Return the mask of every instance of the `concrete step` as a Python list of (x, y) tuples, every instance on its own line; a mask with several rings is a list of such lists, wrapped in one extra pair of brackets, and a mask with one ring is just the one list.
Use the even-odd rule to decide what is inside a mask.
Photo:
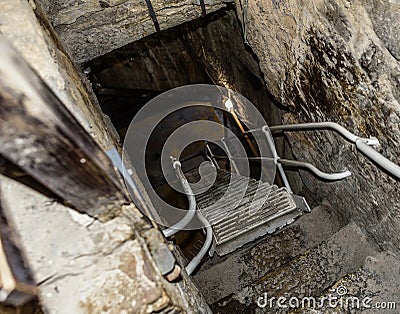
[[(283, 297), (289, 299), (293, 297), (299, 298), (308, 297), (318, 297), (329, 287), (333, 285), (338, 279), (344, 277), (346, 274), (354, 272), (364, 263), (366, 256), (370, 255), (373, 251), (366, 239), (364, 234), (354, 222), (342, 228), (328, 239), (315, 247), (298, 256), (287, 263), (272, 269), (256, 280), (225, 298), (213, 304), (212, 308), (215, 313), (232, 313), (233, 310), (237, 313), (246, 313), (252, 311), (258, 313), (286, 313), (289, 311), (280, 309), (273, 302), (274, 307), (268, 307), (260, 308), (257, 304), (258, 301), (262, 303), (264, 299), (276, 298)], [(314, 221), (316, 224), (320, 222)]]
[[(375, 254), (376, 255), (366, 257), (364, 265), (355, 272), (346, 275), (325, 291), (325, 293), (316, 300), (317, 304), (324, 305), (317, 309), (308, 306), (300, 311), (295, 311), (292, 313), (334, 314), (338, 312), (372, 314), (379, 313), (396, 314), (400, 312), (400, 259), (394, 254), (388, 251)], [(331, 296), (331, 303), (327, 302)], [(326, 300), (322, 303), (322, 297)]]
[(215, 256), (207, 261), (201, 268), (193, 278), (204, 294), (208, 303), (211, 304), (245, 288), (245, 287), (285, 264), (289, 262), (297, 256), (304, 253), (311, 248), (326, 240), (342, 228), (346, 224), (336, 214), (334, 210), (328, 206), (320, 206), (313, 209), (311, 213), (304, 215), (297, 221), (274, 235), (267, 236), (258, 241), (254, 242), (227, 256), (221, 257)]

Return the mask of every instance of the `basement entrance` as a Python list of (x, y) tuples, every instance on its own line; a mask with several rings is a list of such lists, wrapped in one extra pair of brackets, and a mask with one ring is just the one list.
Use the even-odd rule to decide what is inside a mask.
[(214, 84), (233, 89), (249, 99), (264, 115), (267, 119), (268, 124), (275, 124), (280, 123), (279, 111), (275, 109), (267, 94), (257, 60), (249, 48), (243, 43), (242, 32), (235, 10), (230, 7), (182, 25), (155, 34), (111, 52), (84, 65), (85, 70), (90, 72), (89, 77), (103, 110), (110, 118), (123, 140), (126, 129), (136, 113), (146, 102), (163, 92), (179, 86), (194, 84)]
[[(81, 63), (134, 39), (137, 28), (152, 26), (145, 0), (138, 13), (135, 1), (75, 1), (72, 8), (68, 1), (6, 1), (0, 3), (2, 15), (0, 42), (2, 46), (1, 81), (1, 172), (15, 178), (31, 175), (59, 198), (59, 202), (44, 198), (5, 178), (1, 178), (1, 275), (0, 286), (1, 302), (15, 301), (20, 292), (35, 296), (39, 285), (44, 303), (51, 312), (110, 311), (173, 313), (183, 311), (208, 312), (204, 298), (215, 313), (314, 312), (315, 306), (301, 301), (313, 296), (322, 312), (330, 312), (329, 305), (320, 303), (328, 296), (352, 296), (390, 302), (399, 300), (398, 256), (389, 252), (393, 247), (398, 254), (397, 183), (376, 170), (361, 155), (321, 132), (313, 135), (288, 134), (300, 126), (292, 123), (311, 120), (303, 129), (313, 130), (322, 124), (337, 130), (340, 126), (328, 120), (339, 121), (358, 134), (374, 128), (385, 143), (398, 138), (391, 105), (375, 110), (371, 103), (390, 94), (391, 89), (375, 95), (383, 76), (387, 76), (390, 60), (375, 74), (377, 60), (381, 68), (385, 51), (376, 35), (370, 36), (372, 29), (364, 11), (327, 1), (304, 7), (307, 2), (291, 3), (290, 8), (276, 3), (248, 2), (249, 41), (261, 58), (260, 65), (269, 77), (264, 80), (255, 57), (243, 41), (243, 30), (232, 7), (118, 49), (84, 65), (83, 70), (90, 78), (103, 109), (110, 117), (122, 140), (127, 137), (127, 124), (152, 101), (181, 86), (223, 86), (246, 96), (262, 113), (266, 121), (253, 130), (239, 114), (251, 107), (224, 93), (217, 97), (199, 97), (202, 106), (167, 115), (158, 107), (163, 122), (151, 135), (146, 164), (152, 186), (165, 201), (183, 209), (183, 218), (193, 211), (201, 228), (171, 234), (170, 228), (161, 228), (165, 237), (130, 204), (116, 170), (123, 169), (112, 128), (107, 123), (72, 64), (65, 45), (76, 63)], [(193, 194), (188, 188), (176, 193), (162, 175), (160, 149), (174, 128), (194, 120), (209, 120), (225, 127), (240, 140), (252, 169), (245, 175), (236, 169), (243, 157), (230, 147), (225, 133), (219, 133), (218, 144), (227, 144), (229, 150), (201, 138), (185, 148), (182, 154), (169, 153), (166, 160), (176, 182), (197, 192), (204, 173), (205, 182), (216, 180), (210, 191), (197, 193), (193, 204)], [(290, 146), (282, 133), (287, 135), (298, 158), (314, 160), (322, 169), (347, 168), (354, 174), (345, 184), (315, 181), (310, 176), (294, 171), (284, 179), (279, 168), (285, 158), (292, 159)], [(214, 202), (228, 187), (229, 177), (236, 188), (247, 185), (245, 198), (259, 187), (277, 206), (253, 214), (244, 202), (240, 210), (226, 213), (224, 205)], [(297, 215), (294, 194), (305, 196), (314, 210), (271, 234), (264, 233), (265, 218), (277, 208)], [(378, 143), (376, 138), (361, 138), (342, 128), (342, 134), (384, 169), (400, 178), (400, 168), (368, 146)], [(259, 145), (253, 145), (259, 133), (272, 151), (264, 157), (280, 175), (263, 181)], [(38, 280), (25, 271), (24, 251), (17, 248), (20, 232)], [(280, 111), (269, 98), (265, 85), (287, 106)], [(355, 53), (353, 45), (360, 34), (372, 40)], [(369, 82), (367, 76), (379, 84), (365, 84), (360, 94), (347, 83)], [(282, 35), (290, 29), (294, 30), (291, 45)], [(157, 14), (161, 18), (180, 18), (168, 9), (166, 14)], [(236, 200), (238, 189), (234, 189), (226, 203)], [(294, 29), (288, 15), (293, 13), (298, 23)], [(18, 230), (14, 230), (8, 215), (16, 219)], [(358, 104), (358, 95), (368, 95), (365, 102)], [(201, 2), (184, 4), (199, 10)], [(270, 69), (278, 65), (282, 68), (278, 76)], [(143, 180), (135, 180), (139, 191), (148, 192), (139, 185)], [(271, 17), (279, 23), (269, 29)], [(368, 31), (359, 33), (361, 22)], [(136, 145), (136, 150), (145, 150), (145, 145)], [(297, 50), (298, 39), (305, 45)], [(130, 19), (119, 13), (133, 15)], [(12, 206), (10, 212), (3, 204)]]
[[(269, 97), (264, 85), (263, 78), (256, 57), (243, 41), (243, 31), (233, 6), (227, 8), (174, 28), (157, 33), (104, 55), (83, 65), (85, 71), (88, 75), (104, 113), (108, 115), (120, 136), (122, 143), (128, 127), (137, 112), (149, 101), (163, 92), (179, 86), (194, 84), (213, 84), (227, 87), (236, 91), (251, 101), (263, 115), (268, 124), (280, 124), (280, 111)], [(167, 187), (166, 183), (160, 179), (160, 172), (154, 171), (153, 183), (163, 197), (168, 199), (176, 205), (187, 206), (186, 196), (178, 195)], [(185, 117), (186, 121), (210, 114), (204, 112), (188, 112)], [(161, 146), (166, 137), (159, 137), (156, 146)], [(192, 147), (187, 147), (187, 154), (196, 152)], [(221, 119), (233, 119), (228, 116), (220, 114)], [(231, 126), (235, 125), (235, 121), (224, 121)], [(186, 243), (186, 239), (178, 238), (178, 242)], [(157, 160), (156, 151), (151, 157)], [(253, 175), (257, 177), (256, 170), (252, 169)], [(202, 238), (201, 231), (198, 238)]]
[[(244, 43), (240, 24), (233, 8), (228, 8), (174, 28), (153, 35), (113, 51), (84, 65), (103, 110), (109, 116), (123, 141), (131, 121), (139, 110), (150, 100), (166, 91), (176, 87), (193, 84), (213, 84), (229, 88), (243, 95), (253, 103), (263, 115), (268, 125), (281, 124), (280, 110), (269, 97), (256, 58)], [(228, 249), (222, 254), (204, 258), (192, 277), (214, 311), (218, 313), (247, 313), (260, 307), (254, 300), (265, 292), (296, 296), (301, 295), (304, 285), (307, 289), (307, 295), (323, 295), (324, 291), (349, 272), (355, 271), (361, 264), (362, 256), (352, 256), (338, 260), (332, 260), (335, 264), (330, 267), (320, 266), (319, 261), (335, 250), (335, 243), (350, 239), (339, 250), (350, 250), (356, 243), (368, 247), (364, 237), (356, 225), (349, 225), (328, 206), (319, 206), (300, 220), (272, 236), (255, 237), (249, 242), (243, 242), (238, 249)], [(183, 114), (169, 116), (164, 128), (154, 135), (150, 147), (148, 168), (151, 182), (160, 197), (176, 207), (190, 208), (186, 195), (173, 190), (163, 178), (159, 163), (160, 158), (157, 149), (161, 147), (168, 135), (177, 125), (195, 117), (216, 116), (224, 125), (228, 125), (239, 136), (242, 131), (233, 117), (216, 111), (190, 109)], [(178, 232), (173, 239), (185, 265), (199, 253), (207, 239), (202, 230)], [(196, 182), (197, 171), (191, 173), (191, 169), (197, 169), (201, 162), (195, 160), (203, 151), (204, 143), (199, 142), (187, 147), (180, 158), (195, 162), (182, 171), (191, 182)], [(230, 173), (232, 165), (223, 159), (229, 156), (217, 147), (211, 147), (213, 154), (221, 157), (217, 166)], [(276, 145), (280, 155), (291, 157), (290, 147), (283, 138), (277, 138)], [(295, 193), (304, 190), (299, 175), (294, 171), (288, 176)], [(256, 164), (251, 170), (250, 179), (256, 180), (260, 179), (260, 170)], [(275, 184), (282, 187), (283, 183), (278, 177)], [(221, 183), (225, 173), (219, 172)], [(308, 254), (308, 259), (304, 259), (303, 254)], [(359, 253), (366, 254), (367, 248)], [(317, 247), (324, 241), (323, 247)], [(276, 309), (270, 309), (273, 314)]]
[[(157, 33), (104, 55), (85, 64), (84, 68), (89, 77), (104, 113), (108, 115), (120, 136), (122, 143), (130, 123), (138, 111), (149, 101), (163, 92), (179, 86), (194, 84), (213, 84), (227, 87), (236, 91), (251, 101), (263, 115), (268, 124), (280, 124), (280, 111), (269, 97), (264, 85), (262, 74), (255, 56), (243, 41), (243, 32), (233, 6), (224, 9), (180, 26)], [(147, 152), (150, 163), (149, 167), (151, 183), (161, 197), (172, 205), (181, 208), (188, 208), (187, 196), (171, 188), (163, 178), (159, 163), (158, 148), (162, 146), (170, 132), (164, 130), (164, 134), (155, 134), (153, 142), (149, 147), (156, 147), (155, 152)], [(179, 124), (213, 115), (222, 123), (229, 126), (237, 135), (241, 132), (233, 117), (216, 110), (203, 109), (190, 109), (170, 117), (171, 131)], [(190, 261), (201, 249), (206, 239), (202, 230), (195, 231), (181, 231), (173, 237), (186, 262)], [(186, 172), (198, 167), (196, 156), (203, 152), (202, 143), (194, 143), (185, 149), (181, 157), (192, 161), (183, 163)], [(255, 162), (250, 175), (257, 180), (260, 176), (260, 169)], [(221, 258), (215, 255), (211, 260), (204, 259), (203, 263), (214, 264), (219, 262)], [(227, 157), (224, 151), (215, 146), (212, 149), (214, 154)], [(230, 170), (226, 160), (218, 159), (221, 168)], [(226, 277), (220, 286), (230, 285)], [(211, 288), (200, 283), (200, 290)], [(197, 270), (196, 274), (208, 267), (204, 265)]]

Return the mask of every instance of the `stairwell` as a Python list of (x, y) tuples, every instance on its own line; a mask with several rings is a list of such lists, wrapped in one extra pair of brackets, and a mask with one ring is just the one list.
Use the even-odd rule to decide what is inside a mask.
[[(214, 257), (205, 263), (194, 277), (194, 280), (199, 287), (215, 313), (282, 313), (288, 313), (307, 309), (295, 308), (284, 309), (275, 307), (260, 307), (259, 302), (267, 295), (276, 299), (282, 297), (288, 300), (294, 297), (298, 298), (313, 297), (317, 300), (329, 293), (330, 289), (343, 285), (348, 290), (348, 296), (367, 297), (373, 298), (373, 302), (400, 302), (397, 283), (399, 276), (398, 260), (389, 252), (378, 253), (372, 244), (368, 242), (364, 234), (356, 224), (352, 223), (344, 225), (329, 206), (319, 206), (294, 223), (279, 232), (242, 248), (226, 258)], [(314, 313), (325, 313), (327, 309), (337, 314), (338, 309), (331, 309), (327, 306)], [(368, 314), (370, 309), (360, 309)], [(387, 313), (398, 313), (394, 310)]]
[[(263, 114), (269, 125), (334, 120), (363, 136), (376, 135), (384, 141), (380, 152), (392, 160), (399, 160), (399, 86), (398, 1), (385, 0), (372, 2), (327, 0), (309, 1), (206, 1), (207, 16), (203, 18), (198, 2), (178, 0), (173, 8), (153, 0), (162, 31), (157, 33), (144, 1), (86, 1), (10, 0), (0, 3), (1, 31), (61, 100), (88, 134), (105, 150), (119, 145), (134, 115), (148, 100), (173, 87), (197, 83), (211, 83), (232, 88), (247, 97)], [(121, 211), (131, 213), (139, 222), (116, 218), (108, 223), (94, 222), (84, 214), (77, 214), (48, 196), (44, 197), (0, 176), (3, 202), (11, 204), (24, 245), (30, 248), (28, 253), (40, 286), (42, 302), (52, 311), (69, 313), (84, 310), (98, 312), (103, 310), (175, 313), (181, 310), (193, 313), (212, 311), (218, 313), (398, 313), (400, 304), (399, 182), (389, 176), (337, 138), (324, 132), (286, 134), (275, 139), (278, 152), (285, 158), (311, 161), (322, 169), (333, 170), (345, 168), (354, 173), (346, 182), (323, 184), (304, 171), (292, 171), (288, 177), (294, 191), (306, 197), (313, 208), (310, 213), (303, 213), (293, 203), (287, 191), (281, 187), (260, 182), (253, 178), (234, 176), (237, 185), (228, 201), (235, 202), (237, 191), (244, 185), (249, 185), (239, 207), (227, 212), (224, 205), (214, 201), (226, 192), (229, 171), (219, 170), (212, 190), (197, 195), (198, 207), (213, 224), (217, 244), (213, 255), (204, 259), (191, 278), (182, 271), (180, 280), (168, 282), (158, 271), (148, 249), (149, 239), (136, 232), (148, 223), (132, 204)], [(278, 298), (315, 298), (317, 303), (332, 295), (342, 297), (370, 298), (368, 307), (332, 307), (326, 302), (320, 307), (298, 304), (284, 308), (277, 304)], [(179, 238), (185, 232), (190, 254), (195, 255), (201, 248), (203, 240), (202, 230), (180, 232), (168, 243), (182, 269), (186, 262)], [(248, 210), (259, 185), (268, 197), (263, 207), (254, 215)], [(185, 174), (192, 183), (199, 181), (197, 171)], [(144, 268), (135, 273), (130, 269), (135, 261)], [(148, 167), (157, 169), (158, 159), (152, 158)], [(79, 166), (85, 167), (89, 158), (80, 158)], [(143, 275), (154, 277), (154, 284)], [(157, 176), (157, 184), (165, 184)], [(275, 298), (272, 306), (266, 301)], [(166, 241), (158, 238), (151, 243)]]
[[(268, 233), (268, 222), (273, 221), (274, 196), (271, 190), (277, 191), (278, 187), (264, 183), (260, 184), (269, 187), (263, 191), (270, 194), (260, 212), (253, 213), (253, 219), (249, 219), (249, 209), (256, 188), (260, 182), (233, 174), (230, 182), (231, 173), (218, 169), (216, 177), (202, 173), (201, 177), (203, 184), (210, 184), (215, 177), (214, 185), (205, 193), (199, 193), (196, 197), (199, 209), (212, 224), (217, 244), (217, 253), (203, 264), (193, 278), (215, 313), (292, 313), (301, 312), (320, 313), (355, 312), (370, 313), (376, 305), (383, 303), (388, 308), (388, 313), (397, 313), (393, 306), (400, 301), (397, 283), (400, 273), (395, 256), (389, 252), (378, 252), (377, 248), (367, 240), (364, 232), (353, 222), (349, 223), (343, 220), (334, 208), (327, 203), (316, 207), (308, 214), (297, 213), (300, 218), (296, 220), (286, 217), (286, 222)], [(341, 307), (329, 307), (327, 294), (348, 299), (368, 300), (367, 304), (345, 304)], [(229, 234), (229, 255), (222, 249), (222, 254), (217, 254), (222, 224), (222, 235)], [(234, 209), (229, 210), (229, 202), (234, 202), (243, 187), (249, 184), (241, 203)], [(205, 187), (194, 185), (201, 179), (196, 170), (186, 174), (190, 182), (200, 191)], [(278, 298), (300, 300), (282, 308), (276, 304)], [(218, 201), (228, 190), (230, 183), (234, 190), (221, 207)], [(309, 300), (310, 296), (316, 304), (302, 303), (302, 299)], [(243, 220), (249, 222), (244, 225), (239, 222)], [(260, 225), (263, 233), (257, 232)], [(268, 216), (273, 218), (262, 221)], [(295, 206), (290, 212), (296, 212)], [(253, 226), (251, 221), (258, 221)], [(235, 223), (229, 224), (230, 219)]]

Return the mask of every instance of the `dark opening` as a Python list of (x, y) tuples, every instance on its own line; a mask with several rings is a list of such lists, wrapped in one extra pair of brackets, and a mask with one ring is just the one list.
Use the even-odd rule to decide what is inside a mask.
[[(133, 117), (146, 103), (162, 92), (184, 85), (204, 83), (224, 86), (240, 93), (252, 102), (263, 115), (268, 124), (280, 124), (280, 112), (268, 96), (258, 62), (243, 40), (242, 31), (236, 12), (232, 6), (228, 8), (151, 36), (130, 44), (89, 62), (84, 67), (90, 67), (90, 78), (103, 111), (110, 117), (122, 140)], [(175, 128), (186, 119), (192, 119), (197, 115), (207, 115), (207, 113), (191, 109), (178, 118), (173, 115), (166, 117), (164, 127), (154, 132), (150, 140), (150, 149), (146, 151), (151, 183), (161, 197), (172, 205), (184, 208), (189, 207), (186, 196), (175, 191), (165, 182), (162, 175), (158, 148), (162, 147), (164, 141)], [(205, 238), (203, 230), (196, 231), (182, 231), (175, 235), (174, 240), (187, 260), (192, 259), (200, 250)], [(200, 149), (194, 143), (185, 150), (181, 157), (191, 159)], [(235, 122), (221, 112), (218, 116), (235, 131)], [(215, 264), (223, 259), (216, 256), (208, 264)], [(252, 176), (257, 178), (259, 171), (256, 166), (252, 171)], [(229, 164), (221, 160), (221, 167), (229, 168)], [(217, 151), (219, 155), (224, 155), (223, 150)], [(277, 145), (279, 150), (279, 139)]]
[(268, 123), (280, 121), (279, 111), (275, 109), (267, 94), (257, 60), (243, 41), (242, 30), (234, 9), (230, 7), (201, 18), (150, 36), (120, 48), (89, 62), (85, 65), (91, 68), (90, 78), (103, 110), (110, 118), (122, 138), (130, 122), (138, 110), (148, 101), (164, 91), (180, 86), (200, 83), (221, 85), (238, 92), (250, 100), (264, 115)]

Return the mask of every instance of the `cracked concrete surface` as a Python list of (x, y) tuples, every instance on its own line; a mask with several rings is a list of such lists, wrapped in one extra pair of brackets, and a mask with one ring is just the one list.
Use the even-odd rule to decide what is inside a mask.
[[(118, 217), (106, 223), (93, 220), (66, 207), (12, 180), (1, 176), (1, 187), (2, 203), (10, 211), (30, 263), (40, 287), (43, 304), (50, 313), (121, 313), (122, 309), (129, 313), (140, 313), (150, 309), (159, 310), (168, 305), (169, 300), (166, 296), (147, 253), (143, 248), (143, 241), (136, 236), (131, 221), (123, 217)], [(133, 208), (125, 210), (138, 211)]]

